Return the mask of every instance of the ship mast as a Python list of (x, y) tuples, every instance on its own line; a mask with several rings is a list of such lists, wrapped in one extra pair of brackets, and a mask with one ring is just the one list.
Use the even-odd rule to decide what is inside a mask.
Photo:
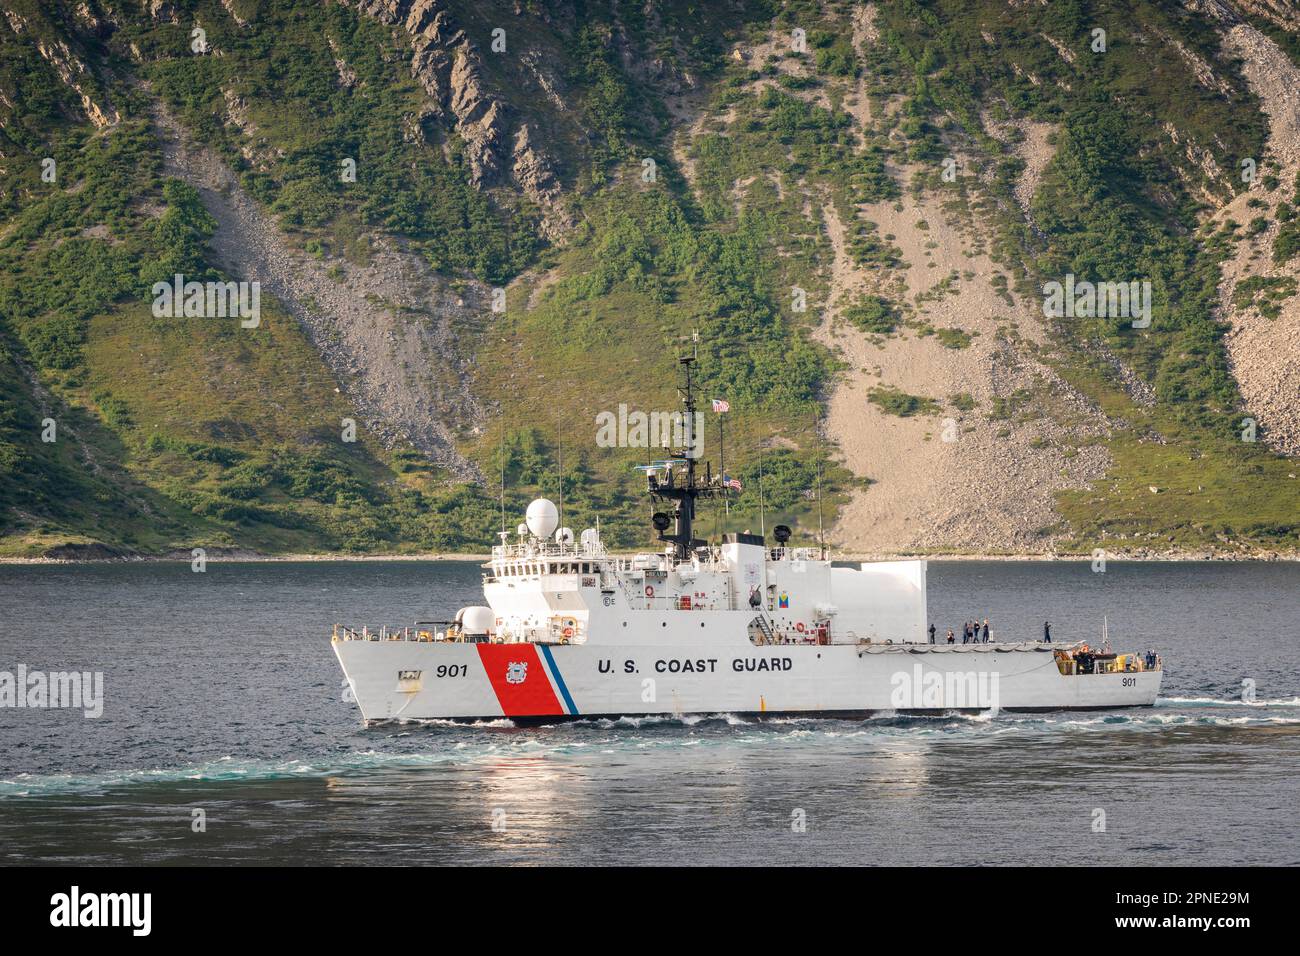
[[(692, 550), (706, 543), (693, 537), (693, 525), (696, 512), (695, 503), (698, 498), (713, 496), (715, 490), (709, 472), (702, 481), (696, 477), (696, 458), (703, 435), (695, 436), (696, 409), (693, 385), (693, 367), (696, 357), (690, 353), (679, 358), (684, 382), (678, 389), (683, 408), (682, 447), (677, 450), (662, 479), (652, 472), (648, 476), (648, 490), (652, 500), (673, 502), (671, 521), (673, 533), (666, 533), (671, 519), (658, 511), (652, 519), (660, 540), (672, 543), (675, 557), (678, 561), (689, 560)], [(674, 467), (685, 463), (683, 468)]]

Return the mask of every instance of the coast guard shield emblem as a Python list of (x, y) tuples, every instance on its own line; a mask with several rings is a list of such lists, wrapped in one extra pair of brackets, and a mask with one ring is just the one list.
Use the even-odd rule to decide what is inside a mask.
[(528, 716), (563, 715), (566, 711), (548, 677), (547, 667), (533, 644), (497, 644), (481, 643), (476, 645), (484, 671), (505, 717)]

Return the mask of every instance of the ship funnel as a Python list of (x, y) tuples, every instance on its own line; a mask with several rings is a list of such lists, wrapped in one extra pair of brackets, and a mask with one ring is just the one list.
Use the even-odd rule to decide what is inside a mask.
[(526, 512), (526, 522), (528, 529), (535, 537), (543, 539), (549, 537), (558, 525), (558, 511), (555, 504), (547, 498), (533, 500), (529, 505)]
[(572, 545), (575, 539), (573, 531), (569, 528), (565, 527), (558, 529), (555, 533), (555, 540), (558, 544), (565, 545)]

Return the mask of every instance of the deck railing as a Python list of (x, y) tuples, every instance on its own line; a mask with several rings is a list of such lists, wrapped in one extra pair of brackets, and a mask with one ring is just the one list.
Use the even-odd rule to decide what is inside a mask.
[(333, 628), (332, 638), (336, 641), (369, 641), (373, 642), (394, 641), (426, 642), (443, 641), (462, 641), (467, 638), (454, 622), (418, 622), (411, 626), (391, 628), (384, 626), (372, 631), (367, 625), (359, 629), (336, 623)]

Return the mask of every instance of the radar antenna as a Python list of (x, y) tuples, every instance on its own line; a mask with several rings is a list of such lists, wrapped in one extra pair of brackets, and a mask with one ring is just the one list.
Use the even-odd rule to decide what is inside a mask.
[[(688, 560), (695, 549), (706, 545), (705, 541), (694, 537), (693, 528), (696, 515), (696, 499), (713, 498), (716, 492), (710, 469), (706, 469), (706, 478), (701, 480), (696, 477), (696, 460), (704, 435), (696, 435), (696, 405), (694, 391), (693, 366), (697, 359), (694, 348), (678, 359), (682, 370), (682, 383), (678, 389), (682, 404), (682, 426), (678, 431), (682, 439), (682, 446), (674, 451), (674, 457), (661, 463), (663, 469), (647, 468), (648, 491), (653, 501), (673, 502), (672, 517), (658, 512), (651, 518), (660, 540), (672, 543), (675, 558), (679, 561)], [(693, 337), (693, 345), (699, 341), (697, 332)], [(667, 533), (671, 521), (673, 531)]]

